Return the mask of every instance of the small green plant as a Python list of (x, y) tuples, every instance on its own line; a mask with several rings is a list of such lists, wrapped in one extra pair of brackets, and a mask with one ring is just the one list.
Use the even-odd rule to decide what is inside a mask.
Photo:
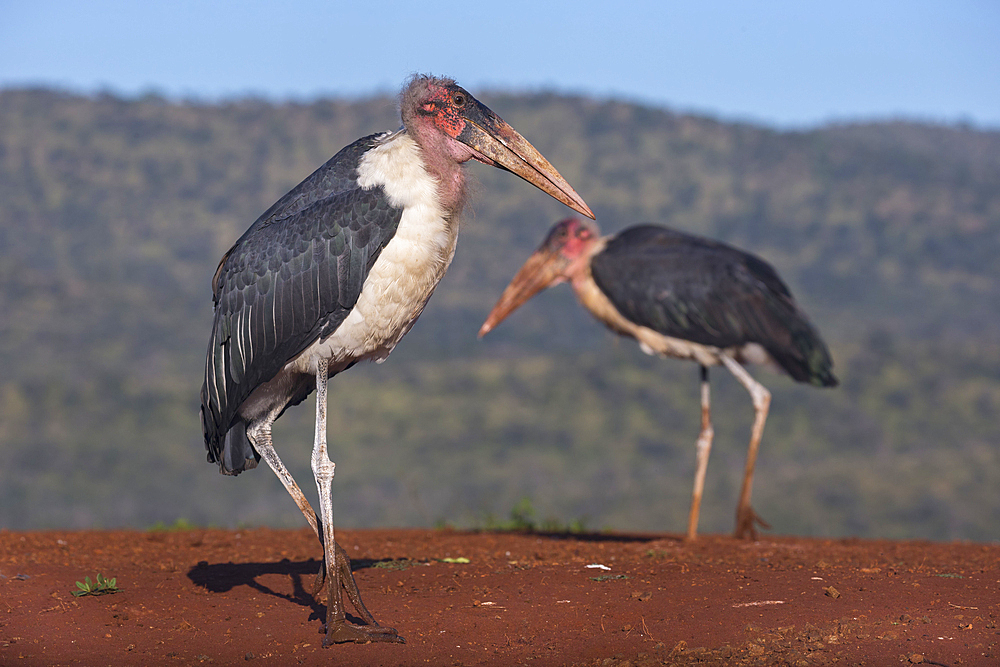
[(188, 531), (195, 528), (194, 524), (183, 518), (177, 518), (173, 524), (166, 524), (162, 521), (158, 521), (147, 529), (150, 532), (173, 532)]
[(76, 585), (79, 590), (73, 591), (73, 595), (78, 597), (90, 595), (96, 596), (117, 593), (119, 590), (116, 585), (116, 578), (105, 579), (102, 574), (98, 573), (96, 579), (96, 583), (92, 582), (90, 578), (86, 577), (84, 582), (77, 581)]
[(382, 569), (395, 570), (405, 570), (421, 564), (420, 562), (411, 559), (401, 558), (402, 559), (390, 560), (382, 560), (374, 563), (373, 567)]
[(515, 504), (510, 513), (510, 525), (513, 530), (519, 530), (532, 531), (536, 530), (537, 526), (535, 519), (536, 512), (529, 497), (524, 497)]
[(524, 497), (516, 503), (510, 512), (510, 519), (506, 521), (499, 521), (492, 515), (486, 515), (483, 530), (492, 531), (534, 532), (557, 533), (583, 533), (587, 531), (585, 519), (577, 519), (567, 524), (561, 522), (555, 518), (548, 518), (542, 521), (536, 520), (536, 511), (530, 498)]

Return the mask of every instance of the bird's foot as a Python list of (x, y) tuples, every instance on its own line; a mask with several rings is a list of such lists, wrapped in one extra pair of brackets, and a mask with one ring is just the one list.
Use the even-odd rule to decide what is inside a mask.
[[(395, 629), (379, 625), (363, 603), (351, 569), (350, 560), (342, 547), (334, 541), (334, 551), (332, 568), (325, 556), (323, 567), (317, 576), (314, 585), (317, 591), (326, 583), (327, 593), (326, 635), (323, 641), (324, 647), (332, 644), (349, 642), (360, 643), (382, 642), (391, 643), (406, 643)], [(342, 592), (346, 595), (365, 625), (357, 625), (346, 620)]]
[(377, 624), (360, 626), (348, 622), (343, 619), (327, 623), (326, 635), (323, 641), (324, 647), (337, 643), (345, 643), (349, 642), (360, 643), (382, 642), (393, 643), (405, 643), (405, 639), (393, 628), (384, 627)]
[(757, 527), (765, 529), (770, 529), (771, 525), (761, 518), (749, 505), (744, 508), (740, 508), (737, 513), (736, 528), (734, 532), (734, 537), (738, 539), (748, 539), (755, 542), (758, 538)]

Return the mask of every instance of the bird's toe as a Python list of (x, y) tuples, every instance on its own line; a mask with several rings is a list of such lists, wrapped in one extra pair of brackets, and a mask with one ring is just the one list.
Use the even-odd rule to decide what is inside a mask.
[(738, 539), (746, 539), (755, 542), (758, 538), (757, 528), (770, 529), (771, 525), (764, 520), (754, 511), (752, 507), (747, 506), (746, 508), (741, 508), (737, 515), (737, 524), (734, 533), (734, 537)]
[(405, 643), (405, 639), (393, 628), (386, 627), (375, 624), (362, 626), (352, 624), (346, 621), (339, 621), (328, 625), (326, 635), (323, 642), (324, 647), (337, 643), (370, 643), (374, 642), (397, 643)]

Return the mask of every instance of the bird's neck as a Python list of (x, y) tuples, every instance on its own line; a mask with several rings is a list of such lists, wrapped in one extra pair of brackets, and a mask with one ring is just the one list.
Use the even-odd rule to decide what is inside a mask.
[[(402, 232), (407, 223), (414, 224), (435, 238), (432, 253), (446, 256), (448, 262), (453, 252), (459, 226), (463, 180), (458, 180), (459, 193), (450, 197), (442, 197), (442, 181), (428, 166), (424, 152), (414, 139), (404, 131), (385, 136), (381, 144), (366, 153), (362, 159), (358, 169), (358, 184), (365, 188), (380, 187), (384, 191), (391, 205), (404, 211), (397, 235)], [(461, 176), (460, 165), (456, 164), (457, 174)]]
[(576, 293), (582, 299), (582, 293), (587, 293), (596, 288), (592, 275), (591, 268), (592, 258), (604, 249), (608, 241), (607, 237), (594, 240), (571, 260), (564, 273)]
[(571, 285), (580, 303), (600, 321), (616, 333), (638, 337), (637, 332), (638, 327), (623, 317), (599, 287), (593, 278), (588, 264), (586, 270), (573, 277)]
[(440, 206), (453, 217), (457, 217), (465, 203), (466, 191), (466, 178), (463, 163), (472, 158), (472, 152), (464, 145), (435, 131), (421, 131), (422, 127), (418, 127), (415, 134), (408, 129), (399, 134), (411, 142), (418, 154), (425, 170), (437, 183)]

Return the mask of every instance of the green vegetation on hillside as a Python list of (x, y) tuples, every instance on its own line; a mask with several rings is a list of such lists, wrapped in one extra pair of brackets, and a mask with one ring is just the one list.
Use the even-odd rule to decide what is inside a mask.
[[(1000, 133), (892, 121), (786, 133), (617, 102), (551, 95), (479, 96), (537, 146), (589, 202), (607, 233), (647, 220), (719, 238), (762, 255), (777, 267), (832, 348), (841, 388), (820, 391), (756, 369), (774, 396), (755, 483), (755, 507), (781, 534), (1000, 539), (1000, 266)], [(222, 253), (267, 206), (353, 138), (399, 125), (393, 99), (273, 105), (256, 99), (210, 105), (69, 95), (46, 90), (7, 90), (0, 92), (0, 446), (0, 528), (172, 525), (180, 516), (196, 524), (302, 525), (301, 515), (267, 468), (226, 479), (206, 462), (196, 413), (211, 316), (210, 278)], [(541, 295), (480, 342), (474, 334), (503, 287), (564, 208), (508, 174), (473, 166), (475, 186), (454, 265), (416, 326), (385, 364), (355, 368), (331, 382), (330, 423), (338, 526), (480, 524), (529, 498), (538, 516), (600, 528), (682, 531), (685, 526), (699, 416), (697, 367), (648, 358), (592, 321), (563, 288)], [(716, 435), (702, 513), (703, 530), (730, 532), (753, 409), (743, 389), (722, 370), (714, 370), (713, 401)], [(278, 421), (275, 444), (304, 488), (310, 489), (311, 399)]]

